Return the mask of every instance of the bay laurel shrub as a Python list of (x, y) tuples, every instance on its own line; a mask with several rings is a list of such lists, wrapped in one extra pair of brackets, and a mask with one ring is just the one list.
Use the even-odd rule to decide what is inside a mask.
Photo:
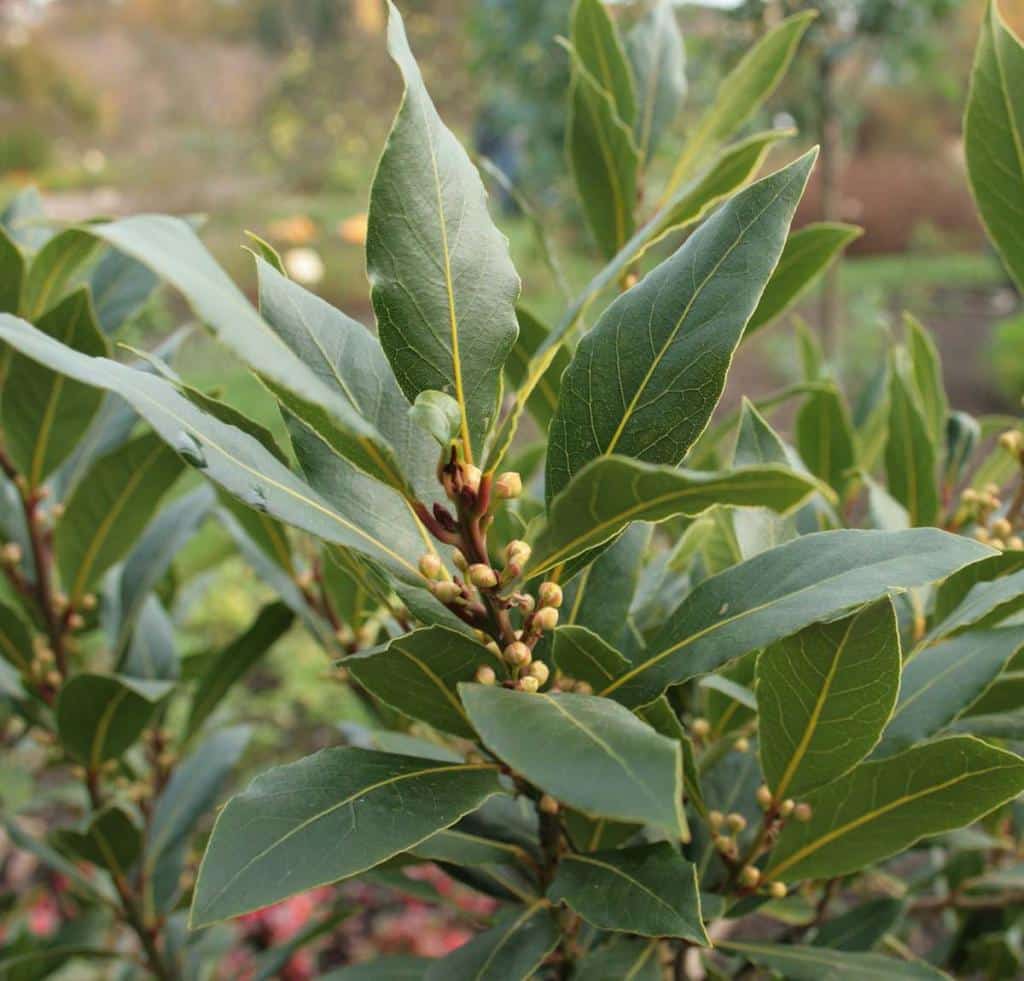
[[(531, 314), (474, 164), (436, 112), (393, 6), (387, 42), (406, 89), (372, 184), (366, 250), (377, 335), (288, 279), (272, 247), (254, 237), (259, 309), (227, 278), (183, 219), (143, 216), (71, 227), (43, 241), (24, 198), (7, 217), (2, 256), (4, 526), (3, 697), (19, 738), (45, 744), (82, 779), (68, 818), (40, 839), (9, 821), (14, 842), (66, 876), (84, 913), (56, 944), (17, 940), (3, 954), (12, 977), (40, 977), (71, 957), (134, 953), (156, 977), (199, 977), (218, 949), (220, 922), (328, 883), (430, 860), (501, 905), (471, 942), (439, 961), (378, 961), (347, 977), (648, 979), (766, 972), (788, 978), (1018, 976), (1021, 795), (1024, 445), (1016, 419), (977, 419), (948, 407), (936, 347), (915, 319), (864, 391), (846, 394), (807, 331), (794, 335), (803, 378), (786, 390), (713, 419), (736, 349), (787, 312), (858, 230), (830, 224), (790, 229), (817, 151), (759, 177), (764, 157), (793, 133), (740, 134), (780, 80), (813, 18), (800, 14), (776, 25), (733, 69), (673, 160), (655, 152), (683, 97), (682, 42), (667, 2), (615, 21), (597, 0), (578, 0), (569, 26), (568, 161), (601, 266), (553, 325)], [(194, 886), (185, 875), (189, 843), (241, 749), (245, 734), (218, 726), (220, 697), (298, 615), (378, 721), (314, 755), (267, 770), (219, 809)], [(161, 584), (171, 556), (209, 509), (229, 525), (243, 554), (281, 595), (239, 639), (184, 678), (173, 649), (161, 650)], [(991, 6), (983, 24), (966, 112), (967, 166), (980, 213), (1011, 274), (1024, 281), (1024, 50)], [(111, 357), (109, 335), (160, 278), (170, 285), (279, 403), (289, 443), (176, 376), (160, 350), (135, 362)], [(134, 947), (105, 943), (84, 910), (112, 916), (134, 934)], [(798, 406), (791, 443), (770, 424), (770, 411), (788, 401)], [(160, 509), (161, 498), (186, 466), (203, 481)], [(559, 281), (547, 223), (525, 205)]]

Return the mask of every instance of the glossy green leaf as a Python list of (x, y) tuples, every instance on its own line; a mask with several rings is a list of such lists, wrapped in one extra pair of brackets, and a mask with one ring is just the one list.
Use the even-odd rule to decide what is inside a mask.
[(437, 833), (413, 848), (410, 853), (424, 860), (454, 864), (460, 866), (475, 866), (517, 863), (530, 858), (529, 854), (522, 846), (484, 836), (458, 826)]
[(559, 932), (547, 902), (542, 900), (522, 908), (514, 908), (502, 914), (494, 926), (445, 957), (432, 963), (423, 976), (424, 981), (525, 981), (533, 976), (543, 961), (559, 942)]
[(814, 946), (724, 941), (720, 945), (724, 952), (738, 955), (791, 981), (877, 981), (880, 977), (897, 981), (942, 981), (947, 975), (923, 961), (906, 961), (880, 954), (840, 951)]
[[(17, 314), (19, 310), (22, 285), (26, 268), (26, 261), (17, 245), (0, 226), (0, 312)], [(0, 380), (4, 376), (0, 366)]]
[(181, 890), (181, 878), (197, 824), (216, 804), (226, 782), (248, 744), (251, 732), (247, 726), (237, 726), (218, 731), (201, 742), (197, 749), (179, 763), (155, 802), (152, 814), (143, 865), (144, 897), (147, 909), (163, 914), (172, 908)]
[(666, 130), (670, 127), (678, 115), (686, 92), (685, 55), (683, 39), (671, 0), (655, 0), (626, 35), (626, 49), (633, 70), (637, 102), (634, 136), (642, 164), (650, 160)]
[(918, 395), (931, 442), (936, 447), (941, 447), (945, 444), (949, 407), (943, 380), (941, 360), (934, 340), (917, 319), (909, 314), (904, 314), (905, 333), (911, 373)]
[(343, 663), (361, 685), (397, 711), (450, 733), (472, 739), (476, 734), (458, 697), (458, 683), (471, 681), (480, 665), (491, 666), (500, 679), (507, 673), (499, 660), (475, 639), (441, 626), (431, 626), (393, 639), (380, 647), (346, 658)]
[[(485, 745), (497, 756), (542, 789), (587, 815), (654, 824), (677, 837), (685, 837), (685, 820), (682, 813), (682, 776), (681, 753), (678, 743), (660, 735), (621, 706), (607, 700), (576, 694), (532, 694), (479, 685), (460, 685), (460, 692), (466, 711)], [(552, 753), (552, 746), (559, 746), (559, 754)]]
[(551, 426), (546, 485), (549, 501), (592, 459), (615, 453), (654, 463), (678, 464), (705, 427), (721, 393), (732, 354), (779, 257), (791, 219), (816, 156), (813, 150), (791, 165), (740, 192), (701, 226), (674, 255), (613, 302), (581, 342), (563, 378), (558, 410)]
[(99, 866), (124, 879), (141, 852), (142, 844), (142, 828), (120, 805), (111, 805), (93, 815), (82, 829), (61, 829), (56, 832), (55, 839), (58, 846), (75, 857)]
[(613, 538), (633, 521), (658, 522), (676, 515), (696, 515), (716, 505), (763, 506), (784, 513), (802, 503), (815, 490), (815, 482), (785, 467), (774, 465), (719, 472), (681, 470), (670, 466), (656, 466), (615, 455), (600, 457), (585, 465), (551, 503), (547, 520), (531, 537), (533, 553), (523, 573), (529, 577), (540, 575)]
[(194, 733), (208, 718), (229, 690), (255, 663), (259, 661), (288, 630), (294, 621), (294, 613), (284, 604), (279, 602), (265, 606), (246, 630), (235, 640), (213, 656), (197, 682), (186, 729)]
[(953, 736), (919, 746), (887, 759), (862, 764), (844, 776), (806, 797), (813, 813), (809, 823), (787, 822), (769, 861), (765, 877), (789, 882), (806, 878), (830, 878), (850, 873), (904, 850), (922, 838), (966, 826), (1024, 791), (1024, 759), (969, 736)]
[(981, 28), (972, 74), (964, 126), (964, 137), (968, 175), (975, 199), (989, 235), (1018, 285), (1024, 289), (1024, 113), (1024, 46), (1003, 18), (997, 2), (990, 0)]
[(15, 243), (32, 252), (38, 251), (53, 234), (46, 219), (41, 195), (35, 186), (29, 185), (14, 195), (0, 214), (0, 225)]
[[(385, 523), (373, 519), (377, 512), (370, 491), (348, 498), (349, 512), (338, 512), (301, 479), (293, 474), (255, 439), (199, 410), (192, 402), (161, 378), (103, 359), (90, 359), (58, 344), (19, 319), (0, 314), (0, 340), (78, 380), (114, 391), (133, 406), (160, 435), (200, 470), (251, 507), (307, 531), (328, 542), (353, 548), (377, 561), (403, 580), (418, 583), (423, 580), (412, 560), (391, 546), (391, 515)], [(377, 499), (387, 490), (372, 481)]]
[(759, 751), (766, 782), (777, 800), (799, 797), (847, 772), (868, 754), (878, 741), (895, 705), (900, 683), (901, 657), (898, 628), (892, 602), (886, 598), (845, 619), (814, 625), (767, 648), (758, 658), (756, 690), (759, 714)]
[[(517, 309), (519, 328), (519, 337), (505, 366), (505, 370), (514, 387), (521, 388), (527, 381), (534, 355), (542, 346), (550, 333), (549, 329), (540, 319), (521, 305)], [(569, 354), (560, 348), (554, 357), (553, 362), (533, 388), (527, 403), (528, 410), (541, 429), (546, 430), (557, 408), (561, 376), (570, 360)]]
[(593, 76), (599, 87), (610, 94), (616, 115), (627, 125), (632, 125), (636, 114), (636, 102), (633, 77), (624, 46), (614, 22), (601, 0), (576, 0), (571, 15), (571, 42), (581, 65)]
[[(991, 581), (1014, 573), (1024, 568), (1024, 554), (1012, 551), (1006, 551), (997, 553), (982, 561), (966, 567), (944, 581), (936, 591), (933, 614), (933, 623), (941, 623), (965, 600), (971, 591), (978, 583)], [(1020, 582), (1020, 592), (1024, 592), (1024, 576)]]
[(128, 552), (156, 510), (162, 496), (172, 485), (183, 469), (183, 461), (162, 439), (152, 433), (137, 438), (97, 461), (72, 494), (65, 513), (58, 523), (55, 534), (56, 559), (66, 593), (75, 602), (92, 588), (104, 572)]
[(815, 932), (813, 945), (852, 952), (869, 951), (888, 933), (896, 927), (905, 910), (905, 903), (902, 899), (881, 898), (866, 901), (824, 923)]
[(6, 603), (0, 602), (0, 656), (20, 671), (29, 673), (34, 656), (31, 633), (28, 625), (19, 613)]
[(902, 371), (895, 366), (890, 373), (890, 398), (889, 435), (885, 450), (885, 463), (889, 493), (906, 507), (912, 524), (918, 526), (934, 524), (939, 506), (936, 473), (936, 446), (931, 442), (926, 419)]
[(577, 964), (573, 977), (575, 981), (621, 981), (625, 979), (632, 981), (662, 981), (663, 975), (660, 963), (661, 944), (656, 940), (635, 939), (619, 935), (592, 950)]
[(20, 309), (25, 318), (34, 321), (56, 305), (68, 290), (75, 276), (94, 254), (97, 248), (97, 241), (85, 231), (71, 228), (61, 232), (49, 239), (33, 258), (23, 283)]
[(515, 307), (520, 284), (509, 257), (507, 242), (490, 220), (479, 174), (450, 130), (443, 124), (428, 94), (406, 38), (402, 20), (393, 4), (389, 4), (388, 48), (404, 79), (405, 93), (373, 182), (368, 220), (367, 263), (381, 343), (403, 392), (411, 402), (423, 390), (445, 391), (460, 403), (464, 446), (468, 459), (482, 455), (484, 439), (494, 419), (502, 366), (517, 337)]
[(1024, 646), (1024, 627), (1012, 626), (993, 630), (973, 631), (926, 648), (912, 657), (903, 673), (900, 698), (875, 756), (891, 755), (937, 734), (951, 723), (989, 688), (1014, 654)]
[(565, 675), (578, 681), (585, 681), (596, 690), (600, 690), (630, 667), (630, 663), (626, 657), (603, 640), (601, 636), (582, 626), (565, 625), (557, 628), (552, 638), (552, 656), (556, 665)]
[(619, 850), (563, 856), (547, 895), (554, 902), (564, 902), (590, 924), (600, 929), (624, 932), (649, 937), (675, 937), (688, 940), (700, 946), (711, 946), (701, 916), (700, 897), (695, 866), (683, 859), (669, 844), (663, 842)]
[(143, 604), (130, 642), (117, 666), (118, 674), (141, 680), (174, 681), (180, 677), (181, 667), (174, 627), (169, 615), (156, 595), (150, 593)]
[(141, 309), (159, 285), (158, 277), (145, 265), (132, 257), (115, 250), (109, 250), (102, 257), (90, 275), (89, 286), (99, 325), (106, 335), (114, 334)]
[(987, 627), (995, 624), (1024, 607), (1024, 568), (990, 581), (981, 580), (971, 588), (961, 603), (957, 606), (929, 632), (924, 642), (929, 643), (958, 634), (970, 627)]
[(150, 720), (158, 704), (173, 688), (173, 683), (148, 681), (105, 675), (82, 673), (74, 676), (62, 686), (56, 709), (57, 728), (62, 745), (79, 762), (94, 770), (108, 760), (116, 758), (132, 745)]
[(745, 338), (767, 326), (798, 303), (845, 248), (863, 234), (863, 230), (856, 226), (839, 223), (813, 223), (800, 228), (789, 236), (777, 266), (745, 331)]
[[(13, 460), (32, 487), (38, 487), (68, 456), (88, 428), (100, 407), (103, 395), (93, 388), (72, 380), (30, 359), (15, 353), (10, 359), (0, 402), (6, 446)], [(107, 354), (106, 343), (95, 322), (88, 291), (77, 290), (39, 319), (37, 328), (57, 341), (90, 356)]]
[(713, 103), (705, 112), (689, 137), (675, 165), (665, 193), (670, 194), (689, 174), (697, 162), (717, 145), (729, 138), (754, 114), (771, 94), (787, 71), (800, 40), (816, 15), (816, 11), (806, 11), (783, 20), (748, 51), (717, 88)]
[(267, 770), (220, 812), (201, 866), (190, 919), (194, 928), (273, 903), (290, 895), (363, 872), (409, 848), (456, 821), (502, 789), (496, 769), (489, 765), (440, 763), (352, 748), (330, 748), (294, 763)]
[(855, 436), (848, 412), (840, 391), (832, 385), (809, 396), (801, 407), (796, 420), (796, 442), (801, 458), (812, 473), (830, 485), (841, 496), (849, 481), (856, 462)]
[(934, 529), (915, 529), (905, 532), (844, 530), (808, 535), (765, 552), (702, 582), (690, 593), (651, 642), (645, 658), (601, 692), (631, 706), (651, 702), (668, 687), (713, 670), (741, 654), (765, 646), (808, 626), (890, 593), (942, 579), (971, 562), (987, 557), (989, 550), (970, 540)]

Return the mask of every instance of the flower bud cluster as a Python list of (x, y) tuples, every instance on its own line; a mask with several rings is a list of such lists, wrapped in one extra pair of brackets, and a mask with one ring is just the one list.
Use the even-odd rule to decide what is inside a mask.
[[(989, 483), (982, 489), (966, 488), (960, 498), (961, 507), (975, 523), (974, 536), (978, 541), (1000, 550), (1024, 550), (1024, 519), (1018, 505), (1005, 506), (1001, 497), (1001, 489), (996, 483)], [(1012, 443), (1016, 455), (1018, 444), (1024, 443), (1024, 437), (1018, 431), (1009, 431), (1000, 438), (1000, 445)]]

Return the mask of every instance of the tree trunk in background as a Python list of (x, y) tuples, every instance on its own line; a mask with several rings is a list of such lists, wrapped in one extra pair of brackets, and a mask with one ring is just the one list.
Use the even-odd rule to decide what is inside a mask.
[[(820, 112), (821, 182), (822, 217), (827, 222), (840, 221), (841, 215), (842, 123), (837, 100), (835, 70), (835, 60), (827, 48), (823, 51), (819, 64)], [(842, 317), (840, 265), (837, 261), (827, 272), (823, 282), (820, 312), (821, 327), (825, 349), (833, 357), (838, 351)]]

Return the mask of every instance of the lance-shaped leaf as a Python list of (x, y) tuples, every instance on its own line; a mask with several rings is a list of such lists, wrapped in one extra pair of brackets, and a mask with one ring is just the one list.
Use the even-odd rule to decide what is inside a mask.
[(947, 435), (947, 419), (949, 407), (943, 381), (942, 366), (938, 350), (933, 339), (917, 319), (909, 314), (904, 314), (905, 333), (911, 373), (920, 401), (931, 442), (936, 447), (944, 446)]
[(612, 937), (611, 941), (592, 949), (576, 966), (573, 977), (577, 981), (620, 981), (625, 978), (635, 981), (662, 981), (663, 974), (660, 963), (661, 943), (656, 940), (635, 939), (619, 935)]
[(410, 401), (424, 390), (442, 390), (456, 399), (462, 410), (462, 438), (468, 459), (482, 454), (484, 439), (494, 418), (502, 366), (517, 337), (515, 306), (520, 286), (505, 239), (491, 222), (480, 176), (456, 138), (443, 123), (430, 98), (406, 38), (402, 20), (393, 4), (389, 4), (388, 48), (405, 82), (405, 93), (373, 183), (368, 220), (367, 263), (380, 339), (402, 390)]
[(198, 681), (193, 698), (186, 730), (194, 733), (204, 723), (230, 689), (290, 628), (295, 614), (283, 603), (272, 603), (263, 608), (246, 631), (211, 658)]
[(194, 832), (200, 819), (213, 808), (228, 778), (248, 744), (251, 732), (247, 726), (235, 726), (215, 733), (204, 740), (193, 753), (179, 763), (154, 805), (142, 868), (146, 908), (158, 914), (171, 910), (181, 890), (182, 874)]
[(830, 878), (850, 873), (904, 850), (922, 838), (966, 826), (1024, 791), (1024, 759), (969, 736), (954, 736), (920, 746), (884, 760), (865, 763), (805, 798), (813, 811), (809, 823), (788, 822), (772, 852), (765, 876), (789, 882), (806, 878)]
[(346, 658), (343, 663), (361, 685), (397, 711), (447, 732), (473, 739), (477, 735), (458, 697), (458, 684), (472, 680), (478, 668), (484, 664), (493, 668), (499, 677), (505, 677), (505, 670), (500, 661), (475, 639), (442, 626), (432, 626), (401, 636), (378, 648)]
[(656, 150), (662, 136), (678, 115), (686, 92), (685, 53), (682, 37), (671, 0), (656, 0), (626, 35), (626, 48), (634, 74), (637, 106), (634, 134), (642, 164), (646, 163)]
[(576, 0), (572, 12), (570, 40), (579, 62), (593, 77), (600, 88), (610, 94), (616, 115), (627, 125), (633, 125), (636, 112), (634, 81), (625, 49), (616, 27), (601, 0)]
[(341, 513), (324, 500), (252, 436), (205, 413), (167, 381), (108, 360), (86, 357), (61, 345), (17, 318), (0, 315), (0, 339), (33, 358), (85, 383), (113, 391), (130, 403), (158, 434), (204, 474), (255, 509), (300, 528), (328, 542), (349, 547), (379, 562), (403, 581), (418, 583), (423, 581), (414, 563), (391, 545), (390, 525), (381, 525), (372, 507), (368, 512), (361, 498), (350, 502), (351, 509)]
[(601, 692), (630, 706), (653, 702), (667, 687), (715, 670), (738, 655), (764, 647), (805, 627), (886, 595), (945, 578), (961, 567), (991, 554), (988, 549), (964, 538), (934, 529), (914, 529), (903, 532), (844, 530), (807, 535), (756, 556), (700, 583), (684, 600), (649, 645), (647, 656)]
[(974, 62), (964, 127), (967, 170), (974, 196), (988, 233), (1018, 285), (1024, 289), (1024, 104), (1024, 46), (1003, 18), (997, 2), (990, 0), (982, 25)]
[(973, 631), (924, 649), (911, 658), (903, 673), (899, 700), (875, 756), (890, 755), (924, 740), (943, 730), (984, 693), (997, 678), (1013, 655), (1024, 646), (1024, 627), (1012, 626), (993, 630)]
[(181, 666), (173, 623), (162, 603), (155, 594), (150, 594), (143, 605), (130, 643), (117, 665), (118, 674), (141, 680), (176, 681), (181, 675)]
[(559, 932), (549, 905), (544, 899), (522, 908), (514, 908), (502, 914), (495, 926), (486, 931), (442, 959), (433, 961), (423, 976), (424, 981), (523, 981), (534, 976), (543, 961), (559, 942)]
[(842, 951), (815, 946), (723, 941), (720, 945), (724, 952), (738, 955), (790, 981), (873, 981), (879, 977), (896, 981), (948, 981), (947, 975), (924, 961), (906, 961), (880, 954)]
[(619, 456), (604, 456), (586, 465), (551, 503), (546, 523), (532, 537), (533, 553), (525, 571), (528, 576), (539, 575), (607, 541), (633, 521), (658, 522), (679, 514), (695, 515), (716, 505), (763, 506), (783, 513), (799, 505), (815, 491), (817, 482), (784, 466), (772, 465), (720, 472), (680, 470), (670, 466), (656, 466)]
[(581, 342), (563, 378), (558, 411), (552, 422), (547, 467), (547, 490), (549, 501), (592, 459), (615, 453), (655, 463), (678, 464), (706, 425), (722, 391), (733, 352), (783, 249), (787, 230), (817, 153), (812, 150), (793, 164), (740, 192), (695, 232), (677, 252), (613, 302)]
[[(103, 395), (90, 386), (81, 384), (28, 358), (15, 354), (10, 358), (0, 406), (7, 449), (18, 468), (33, 488), (38, 487), (72, 451), (99, 409)], [(79, 289), (38, 319), (38, 328), (61, 343), (89, 355), (107, 354), (107, 345), (96, 324), (87, 289)]]
[(117, 331), (138, 312), (157, 288), (159, 280), (149, 267), (135, 259), (116, 250), (109, 250), (102, 257), (90, 275), (89, 284), (99, 326), (105, 334), (110, 335)]
[(29, 674), (34, 658), (34, 650), (28, 624), (12, 607), (0, 601), (0, 656), (20, 671)]
[(711, 946), (702, 921), (696, 867), (682, 858), (667, 842), (619, 850), (563, 856), (547, 895), (554, 902), (564, 902), (590, 924), (602, 930), (618, 931), (650, 937), (678, 937), (702, 946)]
[[(962, 601), (929, 632), (926, 642), (933, 643), (937, 640), (955, 635), (970, 627), (990, 626), (1004, 619), (1024, 606), (1024, 570), (1016, 571), (991, 581), (987, 578), (996, 567), (1005, 570), (1013, 567), (1008, 563), (993, 564), (987, 559), (979, 573), (982, 578), (970, 587)], [(965, 576), (961, 584), (966, 585), (971, 581)]]
[(25, 277), (22, 289), (21, 311), (27, 319), (36, 320), (56, 304), (67, 290), (74, 276), (97, 251), (97, 241), (85, 231), (72, 228), (61, 232), (49, 239), (34, 257)]
[[(530, 694), (480, 685), (460, 685), (460, 694), (471, 720), (484, 743), (496, 755), (542, 789), (588, 815), (653, 824), (677, 837), (685, 837), (685, 820), (682, 813), (682, 764), (679, 743), (660, 735), (622, 707), (610, 701), (578, 694)], [(552, 753), (552, 746), (559, 746), (559, 754)]]
[(55, 531), (55, 551), (63, 585), (68, 596), (76, 601), (92, 588), (102, 574), (127, 553), (152, 516), (164, 494), (179, 476), (184, 465), (179, 455), (154, 433), (141, 436), (97, 461), (74, 491)]
[(868, 754), (878, 741), (895, 704), (900, 683), (901, 655), (897, 622), (893, 605), (888, 597), (847, 618), (809, 627), (796, 635), (772, 645), (758, 657), (756, 690), (759, 715), (759, 752), (766, 781), (776, 800), (801, 796), (850, 770)]
[(75, 676), (63, 685), (57, 704), (56, 714), (57, 726), (62, 745), (79, 762), (94, 770), (110, 759), (114, 759), (131, 746), (150, 720), (157, 705), (174, 687), (173, 683), (158, 681), (143, 681), (115, 676), (83, 673)]
[(582, 626), (565, 625), (557, 628), (553, 635), (552, 656), (559, 670), (575, 680), (588, 682), (596, 691), (602, 689), (616, 677), (628, 670), (630, 663), (626, 657), (608, 644), (594, 632)]
[(138, 857), (142, 846), (142, 831), (138, 824), (121, 806), (111, 805), (93, 815), (82, 829), (59, 829), (55, 835), (56, 844), (63, 850), (78, 858), (107, 869), (116, 877), (127, 878), (127, 873)]
[(863, 230), (856, 226), (839, 223), (813, 223), (790, 234), (778, 264), (745, 331), (745, 338), (771, 323), (796, 304), (808, 292), (818, 279), (847, 246), (863, 234)]
[(291, 764), (276, 767), (257, 777), (245, 792), (234, 797), (218, 816), (200, 871), (191, 914), (193, 928), (273, 903), (290, 895), (363, 872), (408, 849), (477, 808), (487, 798), (502, 791), (495, 766), (448, 764), (352, 748), (331, 748)]
[(829, 386), (810, 395), (801, 407), (796, 420), (796, 440), (800, 456), (811, 472), (831, 486), (841, 496), (851, 477), (851, 471), (856, 462), (856, 454), (854, 432), (845, 403), (839, 390), (834, 386)]
[(814, 945), (852, 952), (869, 951), (897, 926), (905, 910), (905, 901), (901, 899), (881, 898), (864, 902), (818, 927), (814, 935)]
[(895, 363), (890, 373), (889, 395), (890, 399), (889, 431), (885, 451), (885, 464), (889, 490), (892, 496), (906, 507), (912, 524), (916, 526), (933, 524), (939, 508), (936, 475), (936, 446), (931, 441), (926, 420), (907, 378)]
[[(19, 311), (22, 285), (26, 268), (26, 261), (19, 248), (0, 225), (0, 312), (15, 314)], [(0, 357), (0, 379), (3, 379), (3, 359)]]
[(675, 165), (664, 194), (670, 195), (689, 174), (695, 164), (718, 144), (729, 138), (753, 115), (770, 95), (785, 74), (802, 37), (816, 15), (816, 11), (805, 11), (783, 21), (750, 49), (718, 87), (714, 102), (706, 111), (687, 141)]

